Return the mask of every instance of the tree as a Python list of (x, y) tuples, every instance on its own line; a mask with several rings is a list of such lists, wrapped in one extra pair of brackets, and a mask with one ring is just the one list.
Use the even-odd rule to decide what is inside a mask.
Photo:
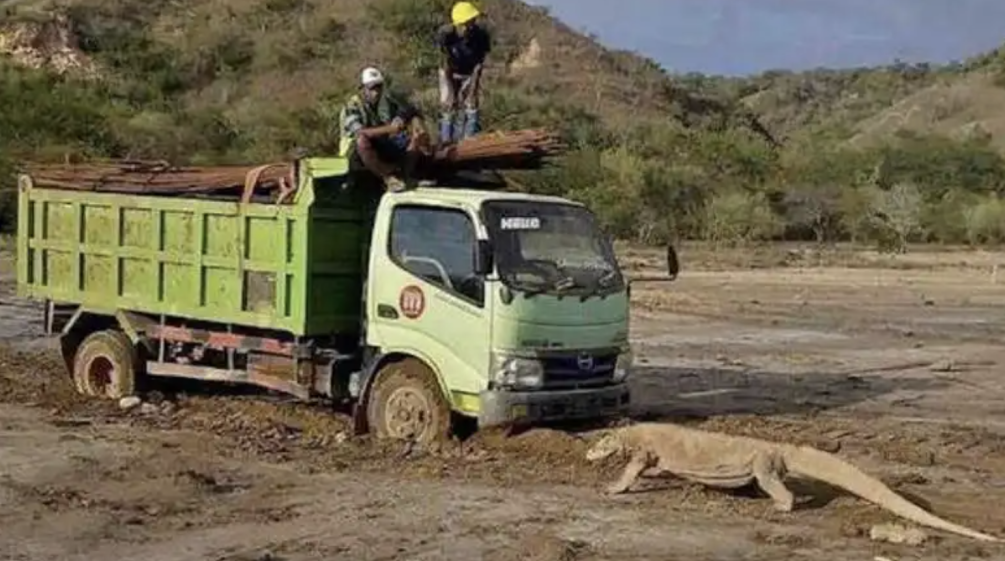
[(786, 208), (785, 216), (788, 226), (800, 230), (811, 230), (815, 240), (818, 244), (834, 241), (841, 232), (841, 189), (837, 184), (831, 183), (824, 184), (805, 184), (797, 186), (785, 194), (783, 202)]
[(899, 253), (905, 253), (908, 240), (920, 231), (923, 202), (922, 194), (915, 184), (902, 182), (894, 185), (888, 190), (877, 189), (873, 198), (874, 218), (879, 226), (887, 235), (881, 237), (881, 249), (889, 249)]

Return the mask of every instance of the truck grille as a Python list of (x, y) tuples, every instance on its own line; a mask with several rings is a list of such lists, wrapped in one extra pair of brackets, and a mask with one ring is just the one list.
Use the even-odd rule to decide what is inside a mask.
[[(615, 368), (618, 354), (615, 352), (605, 351), (597, 354), (587, 353), (579, 353), (544, 357), (542, 361), (544, 369), (544, 388), (549, 389), (568, 389), (598, 387), (610, 384)], [(592, 367), (588, 364), (592, 357)]]

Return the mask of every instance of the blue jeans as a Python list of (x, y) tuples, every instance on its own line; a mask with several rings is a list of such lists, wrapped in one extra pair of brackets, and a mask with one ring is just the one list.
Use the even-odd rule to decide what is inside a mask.
[[(440, 99), (442, 110), (440, 124), (440, 135), (441, 143), (451, 142), (472, 136), (480, 130), (479, 115), (480, 93), (480, 80), (476, 80), (474, 76), (452, 75), (448, 77), (447, 72), (441, 68), (439, 75), (439, 83)], [(460, 120), (456, 114), (459, 105), (463, 105), (464, 112)], [(460, 131), (459, 139), (455, 134)]]

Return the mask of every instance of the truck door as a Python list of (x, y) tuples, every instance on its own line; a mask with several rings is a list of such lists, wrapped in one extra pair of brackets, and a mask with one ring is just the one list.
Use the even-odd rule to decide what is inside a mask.
[(440, 372), (451, 391), (475, 394), (484, 389), (489, 365), (490, 317), (483, 279), (474, 273), (477, 242), (475, 221), (465, 209), (427, 204), (398, 202), (393, 205), (389, 220), (383, 220), (386, 243), (374, 243), (368, 303), (369, 326), (367, 339), (386, 350), (406, 352), (425, 359)]

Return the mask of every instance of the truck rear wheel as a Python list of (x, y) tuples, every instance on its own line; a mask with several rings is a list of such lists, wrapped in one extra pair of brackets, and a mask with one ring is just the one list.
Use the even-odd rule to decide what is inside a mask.
[(449, 438), (451, 429), (451, 414), (450, 407), (443, 395), (435, 375), (424, 363), (412, 358), (387, 364), (378, 372), (374, 387), (367, 403), (367, 423), (378, 438), (411, 440), (421, 445), (425, 445)]
[(90, 396), (117, 399), (133, 395), (135, 389), (138, 360), (135, 348), (129, 338), (124, 333), (113, 330), (104, 330), (93, 333), (86, 337), (76, 350), (73, 365), (73, 379), (78, 392)]

